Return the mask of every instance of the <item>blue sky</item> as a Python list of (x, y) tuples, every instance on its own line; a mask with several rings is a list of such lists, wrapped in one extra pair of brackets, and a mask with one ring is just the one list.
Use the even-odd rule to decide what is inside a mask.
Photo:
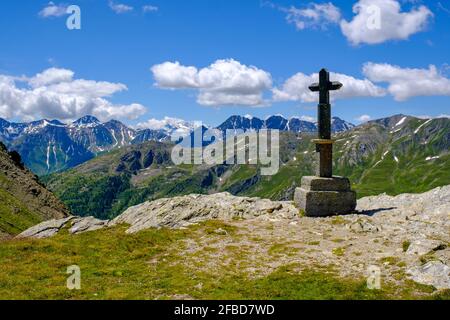
[[(291, 116), (316, 117), (315, 102), (304, 89), (305, 84), (322, 66), (342, 76), (350, 77), (347, 91), (333, 101), (333, 114), (353, 122), (362, 116), (362, 120), (402, 113), (424, 116), (450, 115), (450, 70), (448, 66), (450, 49), (450, 5), (449, 1), (373, 0), (284, 1), (236, 0), (144, 0), (118, 0), (113, 2), (105, 0), (85, 0), (62, 2), (5, 0), (1, 2), (0, 19), (0, 74), (8, 81), (0, 95), (0, 116), (14, 120), (29, 120), (34, 118), (55, 116), (67, 121), (79, 115), (85, 110), (92, 110), (104, 119), (114, 117), (130, 124), (144, 123), (151, 118), (177, 117), (187, 120), (200, 120), (216, 126), (232, 114), (250, 114), (261, 117), (273, 114)], [(380, 14), (382, 26), (371, 34), (359, 29), (352, 7), (356, 4), (368, 5), (372, 2), (381, 6)], [(66, 26), (67, 15), (56, 11), (70, 4), (78, 5), (81, 10), (81, 30), (69, 30)], [(51, 82), (36, 81), (54, 74), (42, 73), (50, 68), (63, 80), (61, 85), (39, 96)], [(92, 82), (74, 83), (77, 78), (95, 82), (97, 91), (86, 89)], [(412, 26), (402, 21), (409, 13), (411, 19), (423, 19)], [(70, 98), (86, 103), (71, 111)], [(400, 13), (387, 11), (393, 3), (399, 3)], [(251, 78), (245, 91), (240, 84), (245, 77)], [(52, 5), (55, 10), (45, 15), (42, 10)], [(233, 79), (229, 79), (220, 72), (231, 72)], [(425, 83), (422, 91), (416, 88), (418, 82)], [(342, 25), (342, 20), (351, 23), (346, 30)], [(192, 70), (187, 80), (184, 70)], [(143, 6), (151, 6), (151, 10), (144, 12)], [(157, 73), (150, 68), (160, 65)]]

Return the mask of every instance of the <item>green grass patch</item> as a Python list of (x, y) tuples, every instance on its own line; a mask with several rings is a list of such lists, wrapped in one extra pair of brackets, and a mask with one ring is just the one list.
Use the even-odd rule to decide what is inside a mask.
[[(76, 235), (60, 234), (50, 239), (36, 240), (13, 240), (3, 242), (0, 247), (0, 299), (169, 299), (180, 295), (198, 299), (378, 299), (417, 298), (423, 290), (412, 287), (406, 289), (386, 286), (386, 291), (376, 291), (368, 290), (364, 279), (348, 279), (338, 277), (330, 267), (310, 266), (305, 269), (300, 265), (291, 265), (283, 266), (266, 276), (256, 278), (244, 270), (252, 264), (248, 258), (250, 247), (229, 245), (225, 250), (230, 261), (224, 265), (220, 259), (209, 258), (206, 262), (210, 266), (205, 268), (205, 258), (209, 253), (216, 254), (217, 249), (204, 250), (202, 255), (186, 252), (186, 240), (197, 241), (204, 237), (222, 237), (210, 231), (220, 228), (231, 234), (237, 230), (223, 222), (214, 221), (193, 226), (185, 230), (152, 229), (129, 235), (124, 232), (128, 226), (122, 226)], [(66, 288), (67, 266), (78, 265), (81, 269), (81, 290), (70, 291)], [(274, 245), (269, 250), (276, 254), (286, 253), (287, 244)], [(443, 295), (435, 298), (447, 297)]]

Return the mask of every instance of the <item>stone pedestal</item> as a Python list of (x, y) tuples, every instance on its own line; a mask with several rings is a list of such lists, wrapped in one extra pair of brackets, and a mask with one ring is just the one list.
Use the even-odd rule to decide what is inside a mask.
[(353, 212), (356, 207), (356, 193), (352, 191), (349, 179), (342, 177), (322, 178), (320, 177), (306, 176), (302, 178), (301, 187), (296, 189), (294, 199), (295, 203), (299, 209), (304, 211), (307, 216), (314, 217), (323, 217), (327, 216), (348, 214)]

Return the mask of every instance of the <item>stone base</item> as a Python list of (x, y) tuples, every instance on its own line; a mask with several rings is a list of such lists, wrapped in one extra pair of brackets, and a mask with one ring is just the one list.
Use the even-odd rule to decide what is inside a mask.
[(315, 217), (322, 217), (347, 214), (352, 213), (356, 207), (356, 193), (351, 190), (350, 181), (346, 178), (342, 177), (324, 178), (307, 176), (302, 178), (301, 187), (296, 189), (294, 197), (294, 201), (297, 207), (305, 212), (306, 216)]

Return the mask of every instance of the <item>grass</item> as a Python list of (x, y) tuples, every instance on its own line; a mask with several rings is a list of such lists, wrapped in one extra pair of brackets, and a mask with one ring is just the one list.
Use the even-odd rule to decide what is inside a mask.
[[(41, 240), (15, 240), (3, 242), (0, 246), (0, 299), (170, 299), (181, 295), (197, 299), (403, 299), (418, 298), (423, 291), (416, 288), (397, 288), (386, 286), (387, 290), (373, 291), (367, 289), (364, 279), (353, 278), (349, 279), (337, 277), (332, 269), (319, 266), (302, 271), (302, 266), (294, 264), (283, 266), (266, 276), (255, 278), (248, 274), (241, 268), (242, 262), (250, 264), (250, 261), (242, 261), (248, 254), (242, 252), (248, 249), (236, 246), (225, 249), (236, 257), (227, 267), (220, 266), (220, 261), (207, 261), (213, 265), (208, 269), (198, 260), (195, 253), (184, 253), (185, 240), (195, 241), (202, 237), (222, 237), (211, 231), (220, 228), (232, 235), (236, 232), (235, 228), (224, 223), (216, 221), (211, 221), (182, 230), (152, 229), (129, 235), (125, 234), (126, 226), (120, 226), (74, 236), (66, 234), (59, 234), (53, 238)], [(67, 266), (78, 265), (81, 270), (81, 290), (70, 291), (66, 288)], [(272, 253), (276, 255), (284, 251), (285, 245), (272, 245)], [(202, 265), (195, 269), (196, 262)], [(434, 298), (447, 298), (441, 295)]]
[(32, 212), (26, 208), (23, 202), (2, 188), (1, 189), (1, 185), (8, 183), (5, 177), (0, 174), (0, 230), (8, 234), (15, 235), (28, 228), (41, 222), (42, 218), (36, 213)]
[(407, 251), (409, 248), (411, 244), (411, 242), (407, 240), (405, 240), (402, 244), (402, 246), (403, 252), (407, 252)]
[(341, 247), (337, 247), (339, 248), (334, 248), (332, 251), (333, 254), (337, 256), (343, 256), (345, 253), (345, 248)]

